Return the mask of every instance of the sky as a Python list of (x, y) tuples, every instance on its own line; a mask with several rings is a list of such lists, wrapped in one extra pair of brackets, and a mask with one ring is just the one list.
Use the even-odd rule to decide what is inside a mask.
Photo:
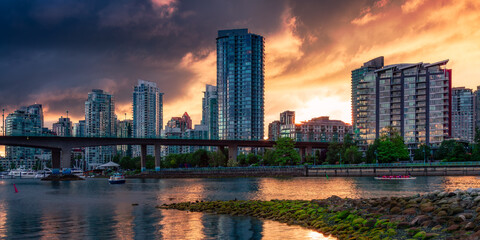
[(102, 89), (114, 94), (117, 118), (132, 118), (132, 90), (138, 79), (155, 82), (164, 94), (164, 124), (172, 117), (188, 112), (195, 125), (201, 121), (201, 101), (206, 84), (216, 85), (216, 31), (223, 29), (248, 28), (250, 32), (265, 36), (265, 130), (270, 122), (279, 119), (279, 113), (286, 110), (296, 111), (296, 122), (308, 120), (314, 117), (325, 116), (351, 123), (351, 71), (369, 60), (379, 56), (385, 56), (385, 64), (401, 63), (434, 62), (449, 59), (447, 67), (453, 69), (453, 85), (474, 88), (480, 84), (480, 0), (235, 0), (119, 0), (113, 1), (91, 0), (76, 1), (68, 0), (2, 0), (0, 4), (0, 105), (8, 114), (23, 105), (40, 103), (44, 105), (45, 125), (50, 128), (52, 123), (68, 112), (74, 122), (84, 118), (84, 103), (90, 89)]

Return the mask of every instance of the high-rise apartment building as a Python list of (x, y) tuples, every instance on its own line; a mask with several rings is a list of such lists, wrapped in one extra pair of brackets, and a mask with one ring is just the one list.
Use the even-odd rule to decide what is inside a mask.
[(264, 133), (264, 38), (260, 35), (249, 33), (247, 29), (235, 29), (233, 30), (222, 30), (218, 31), (218, 36), (216, 40), (217, 46), (217, 77), (218, 111), (219, 139), (225, 139), (259, 140), (263, 139)]
[(204, 93), (204, 96), (202, 100), (202, 117), (201, 124), (207, 127), (208, 134), (207, 137), (209, 139), (218, 139), (218, 104), (217, 87), (210, 85), (206, 85), (206, 89)]
[(52, 131), (56, 134), (56, 136), (68, 137), (72, 136), (72, 123), (69, 118), (63, 118), (63, 116), (59, 118), (58, 122), (54, 123), (52, 127)]
[[(86, 137), (115, 137), (116, 134), (115, 127), (116, 120), (114, 99), (112, 95), (102, 90), (95, 89), (88, 94), (88, 98), (85, 103), (85, 133)], [(85, 153), (85, 157), (88, 169), (92, 169), (106, 162), (110, 161), (115, 153), (115, 147), (111, 146), (100, 146), (98, 147), (87, 147)]]
[(474, 107), (475, 125), (475, 135), (476, 133), (476, 129), (479, 128), (480, 128), (480, 86), (477, 86), (477, 89), (474, 94)]
[(422, 63), (408, 64), (397, 64), (389, 65), (377, 70), (367, 72), (356, 88), (356, 116), (353, 124), (358, 130), (357, 140), (364, 149), (380, 136), (382, 130), (390, 126), (397, 129), (410, 149), (414, 149), (420, 144), (427, 144), (435, 148), (445, 139), (451, 136), (451, 70), (445, 67), (449, 60), (445, 60), (431, 64)]
[[(163, 123), (163, 93), (161, 93), (157, 87), (156, 83), (142, 80), (138, 80), (138, 84), (134, 87), (133, 98), (133, 137), (138, 138), (153, 138), (160, 137)], [(147, 155), (154, 155), (154, 146), (147, 146)], [(133, 148), (134, 156), (140, 156), (140, 147), (138, 146)]]
[(470, 142), (470, 143), (474, 141), (474, 128), (475, 123), (474, 114), (474, 104), (475, 98), (472, 89), (468, 89), (463, 87), (452, 88), (452, 127), (452, 138), (464, 141)]
[(352, 88), (351, 92), (352, 114), (352, 123), (354, 124), (354, 128), (356, 127), (355, 124), (358, 113), (358, 104), (360, 100), (359, 98), (358, 91), (358, 85), (365, 77), (368, 72), (374, 71), (383, 67), (384, 65), (384, 58), (385, 57), (381, 56), (364, 63), (362, 67), (359, 68), (352, 71), (351, 76), (351, 80)]
[[(117, 122), (117, 132), (116, 134), (117, 138), (132, 138), (133, 134), (133, 120), (129, 120), (125, 119), (125, 120)], [(117, 153), (118, 153), (123, 157), (127, 156), (131, 157), (133, 153), (132, 146), (133, 145), (117, 145)]]
[(280, 126), (280, 121), (277, 120), (270, 123), (269, 122), (268, 129), (268, 140), (273, 141), (277, 141), (280, 137), (280, 130), (281, 124)]
[[(43, 127), (43, 109), (41, 104), (35, 104), (26, 107), (22, 107), (7, 116), (5, 120), (5, 124), (6, 136), (37, 136), (42, 135)], [(36, 163), (36, 156), (41, 155), (43, 151), (39, 149), (13, 146), (6, 146), (5, 151), (7, 160), (6, 165), (24, 166), (27, 168), (32, 168)]]
[(74, 124), (73, 131), (74, 138), (75, 137), (84, 137), (86, 136), (85, 131), (85, 120), (80, 120), (79, 122)]

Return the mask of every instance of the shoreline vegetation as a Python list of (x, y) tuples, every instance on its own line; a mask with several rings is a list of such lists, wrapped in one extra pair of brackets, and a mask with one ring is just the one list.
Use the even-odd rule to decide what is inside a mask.
[(451, 192), (436, 191), (422, 195), (403, 197), (362, 198), (358, 199), (343, 198), (332, 196), (326, 199), (308, 201), (304, 200), (272, 200), (268, 201), (252, 200), (206, 201), (187, 202), (166, 204), (156, 207), (162, 209), (173, 209), (196, 212), (203, 212), (215, 214), (243, 215), (273, 220), (292, 225), (297, 225), (317, 231), (327, 236), (331, 236), (341, 239), (376, 239), (380, 240), (397, 239), (465, 239), (469, 240), (480, 239), (480, 189), (470, 189)]

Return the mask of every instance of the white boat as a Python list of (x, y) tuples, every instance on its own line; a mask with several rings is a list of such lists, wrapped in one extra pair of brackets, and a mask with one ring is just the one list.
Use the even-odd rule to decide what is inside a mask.
[(110, 180), (108, 180), (110, 184), (124, 184), (126, 182), (125, 178), (122, 174), (118, 173), (114, 173), (109, 179)]
[(26, 167), (22, 166), (16, 169), (11, 169), (8, 174), (11, 178), (15, 178), (20, 177), (21, 173), (27, 170), (24, 168)]
[(33, 178), (31, 179), (35, 178), (36, 172), (32, 170), (25, 170), (27, 171), (22, 171), (20, 174), (20, 178)]
[(416, 179), (416, 177), (406, 176), (383, 176), (381, 177), (375, 177), (376, 180), (412, 180)]
[(37, 171), (35, 177), (36, 179), (41, 178), (43, 178), (48, 176), (53, 173), (52, 172), (50, 169), (46, 168), (43, 170)]
[(71, 174), (75, 175), (82, 178), (85, 178), (83, 170), (78, 168), (72, 168), (71, 170)]

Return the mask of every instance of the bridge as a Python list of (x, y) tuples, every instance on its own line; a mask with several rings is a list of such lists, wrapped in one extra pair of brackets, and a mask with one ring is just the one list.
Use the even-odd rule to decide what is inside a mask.
[[(155, 150), (155, 168), (157, 172), (160, 168), (161, 157), (160, 159), (161, 146), (214, 146), (220, 149), (228, 147), (228, 159), (237, 159), (238, 147), (254, 147), (269, 148), (275, 145), (275, 141), (259, 140), (215, 140), (193, 139), (152, 138), (127, 138), (105, 137), (69, 137), (47, 136), (0, 136), (0, 145), (27, 147), (48, 149), (52, 151), (52, 167), (54, 172), (58, 172), (61, 168), (71, 168), (71, 152), (73, 148), (104, 146), (129, 145), (139, 145), (141, 150), (141, 167), (142, 171), (146, 170), (146, 150), (148, 145), (153, 145)], [(328, 149), (329, 142), (295, 142), (295, 148), (299, 148), (302, 160), (307, 155), (312, 155), (312, 148), (321, 149)]]

